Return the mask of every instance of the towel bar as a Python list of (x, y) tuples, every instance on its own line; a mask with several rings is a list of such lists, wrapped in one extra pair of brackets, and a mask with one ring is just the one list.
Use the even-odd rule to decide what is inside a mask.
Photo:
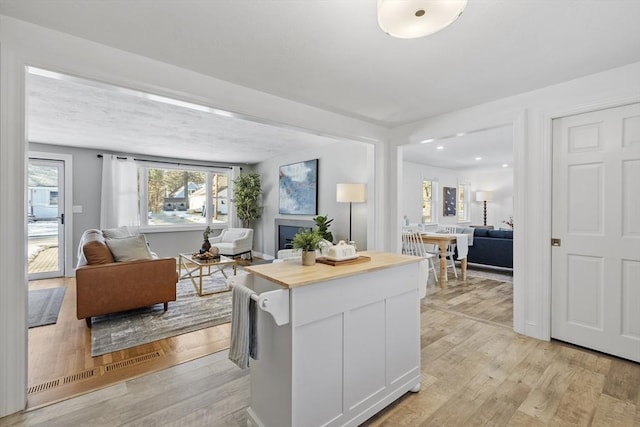
[[(255, 293), (251, 295), (251, 299), (257, 302), (258, 307), (272, 316), (277, 326), (281, 326), (289, 323), (289, 289), (277, 289), (270, 291), (266, 291), (259, 294)], [(253, 278), (253, 274), (246, 274), (248, 275), (230, 276), (227, 280), (228, 287), (232, 288), (237, 284), (252, 288)]]
[(267, 291), (260, 294), (255, 294), (250, 297), (254, 300), (257, 301), (258, 307), (264, 311), (270, 313), (277, 325), (281, 326), (289, 323), (289, 289), (281, 289), (279, 290)]

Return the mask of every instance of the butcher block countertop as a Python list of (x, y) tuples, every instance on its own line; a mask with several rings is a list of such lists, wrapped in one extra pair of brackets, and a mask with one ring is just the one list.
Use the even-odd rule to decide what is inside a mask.
[(244, 267), (245, 270), (258, 276), (262, 277), (289, 289), (365, 273), (396, 266), (419, 262), (423, 259), (418, 257), (385, 252), (374, 252), (364, 251), (357, 254), (361, 256), (369, 257), (371, 261), (358, 263), (349, 263), (334, 266), (318, 263), (312, 266), (303, 266), (299, 260)]

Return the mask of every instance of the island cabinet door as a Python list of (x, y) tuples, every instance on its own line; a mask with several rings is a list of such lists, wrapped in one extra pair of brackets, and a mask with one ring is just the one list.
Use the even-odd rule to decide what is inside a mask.
[(418, 263), (378, 270), (349, 277), (297, 288), (291, 290), (292, 376), (292, 420), (294, 426), (358, 425), (420, 382), (420, 356), (418, 276)]

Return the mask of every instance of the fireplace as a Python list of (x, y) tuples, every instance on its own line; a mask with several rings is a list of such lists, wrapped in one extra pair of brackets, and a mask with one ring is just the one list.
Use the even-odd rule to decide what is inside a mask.
[(314, 228), (315, 224), (313, 220), (275, 219), (275, 253), (277, 257), (278, 250), (287, 249), (292, 249), (292, 240), (296, 233), (301, 229), (306, 229), (306, 230)]

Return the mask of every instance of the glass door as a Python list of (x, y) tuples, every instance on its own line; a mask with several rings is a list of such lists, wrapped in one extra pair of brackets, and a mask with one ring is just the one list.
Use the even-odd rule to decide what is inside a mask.
[(60, 160), (54, 160), (30, 158), (28, 164), (27, 216), (28, 220), (28, 232), (27, 239), (28, 253), (27, 258), (29, 280), (57, 277), (64, 275), (64, 177), (64, 162)]

